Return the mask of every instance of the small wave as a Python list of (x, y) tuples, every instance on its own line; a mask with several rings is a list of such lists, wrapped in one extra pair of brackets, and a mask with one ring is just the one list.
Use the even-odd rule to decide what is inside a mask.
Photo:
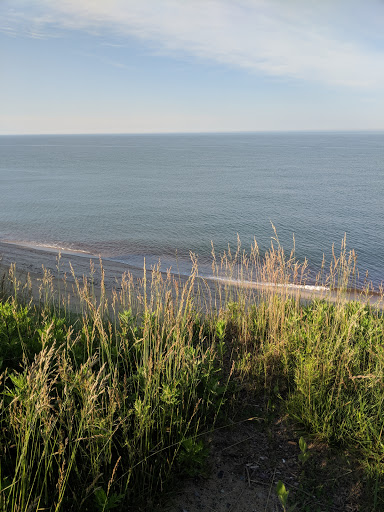
[(79, 249), (72, 248), (53, 243), (48, 243), (50, 244), (40, 242), (30, 241), (19, 241), (3, 239), (1, 242), (8, 244), (16, 245), (24, 247), (41, 249), (44, 250), (54, 250), (58, 252), (62, 252), (78, 254), (82, 254), (92, 256), (98, 256), (92, 254), (88, 251)]
[(285, 288), (301, 290), (314, 291), (322, 291), (326, 292), (330, 291), (330, 288), (324, 286), (316, 285), (303, 284), (287, 283), (276, 283), (255, 281), (231, 279), (223, 277), (215, 276), (204, 276), (208, 279), (224, 282), (230, 284), (237, 284), (255, 287), (274, 288)]
[(62, 246), (58, 244), (53, 244), (35, 243), (31, 242), (31, 244), (35, 247), (39, 247), (49, 249), (55, 249), (55, 250), (68, 252), (75, 253), (90, 254), (89, 251), (82, 250), (80, 249), (76, 249), (64, 246)]

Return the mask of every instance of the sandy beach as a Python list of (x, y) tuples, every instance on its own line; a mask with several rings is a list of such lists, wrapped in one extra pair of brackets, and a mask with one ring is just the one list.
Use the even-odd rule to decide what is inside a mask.
[[(0, 242), (0, 277), (8, 274), (11, 265), (16, 264), (16, 275), (23, 285), (29, 276), (32, 284), (32, 293), (34, 298), (39, 297), (39, 289), (44, 275), (44, 271), (48, 271), (56, 284), (65, 277), (69, 290), (75, 285), (75, 277), (81, 280), (85, 277), (89, 278), (92, 266), (94, 267), (93, 282), (97, 291), (100, 281), (100, 260), (98, 256), (82, 252), (68, 251), (61, 251), (57, 249), (23, 245), (12, 242)], [(245, 281), (241, 283), (241, 287), (251, 288), (261, 293), (264, 291), (273, 290), (280, 293), (287, 293), (306, 301), (316, 298), (324, 298), (335, 302), (339, 297), (336, 291), (332, 292), (324, 287), (285, 285)], [(122, 275), (127, 272), (132, 276), (134, 284), (143, 278), (143, 268), (136, 267), (109, 259), (102, 259), (102, 266), (104, 273), (104, 283), (107, 294), (111, 294), (114, 289), (118, 290)], [(383, 300), (378, 293), (368, 296), (356, 291), (351, 291), (343, 295), (346, 301), (359, 300), (383, 308)], [(204, 283), (214, 294), (220, 285), (228, 284), (238, 288), (240, 282), (230, 281), (225, 277), (221, 278), (204, 278)], [(177, 275), (178, 280), (182, 283), (186, 281), (188, 276)], [(151, 269), (147, 269), (147, 276)], [(77, 293), (73, 293), (74, 298)]]
[[(32, 297), (36, 303), (39, 299), (39, 292), (45, 272), (51, 274), (54, 287), (57, 291), (59, 285), (63, 289), (62, 281), (66, 280), (66, 295), (70, 294), (70, 302), (75, 309), (78, 302), (78, 296), (75, 285), (75, 278), (81, 281), (84, 277), (89, 278), (91, 274), (91, 267), (94, 266), (93, 282), (95, 289), (96, 297), (100, 292), (101, 274), (99, 257), (91, 254), (81, 253), (29, 246), (24, 246), (11, 242), (0, 242), (0, 278), (5, 286), (9, 286), (8, 276), (11, 265), (15, 264), (15, 274), (22, 287), (29, 279), (32, 286)], [(119, 288), (118, 284), (123, 274), (128, 271), (132, 276), (135, 283), (143, 276), (143, 269), (128, 266), (121, 263), (103, 259), (102, 266), (104, 273), (104, 283), (107, 294), (111, 295), (113, 289)]]
[[(95, 266), (96, 270), (95, 277), (95, 284), (99, 284), (100, 270), (100, 257), (82, 252), (68, 251), (61, 251), (49, 248), (45, 248), (23, 245), (11, 242), (0, 242), (0, 272), (8, 272), (11, 264), (15, 263), (18, 276), (25, 276), (29, 273), (32, 280), (37, 279), (41, 279), (43, 275), (43, 269), (50, 271), (53, 276), (57, 278), (63, 278), (65, 273), (68, 280), (73, 283), (72, 268), (77, 278), (90, 275), (91, 263)], [(126, 265), (122, 263), (109, 260), (103, 260), (102, 264), (105, 271), (105, 285), (107, 289), (111, 289), (121, 277), (123, 273), (129, 271), (135, 280), (143, 277), (143, 269)]]

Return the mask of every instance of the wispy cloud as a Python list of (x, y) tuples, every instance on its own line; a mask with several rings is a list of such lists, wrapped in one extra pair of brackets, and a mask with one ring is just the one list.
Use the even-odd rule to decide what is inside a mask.
[(320, 82), (329, 85), (363, 88), (384, 88), (384, 40), (381, 32), (384, 21), (384, 4), (379, 0), (371, 0), (368, 6), (356, 0), (343, 1), (277, 0), (195, 0), (188, 2), (177, 0), (80, 0), (62, 0), (56, 3), (49, 0), (35, 0), (33, 11), (25, 0), (13, 0), (13, 14), (6, 26), (15, 26), (29, 20), (30, 34), (55, 34), (59, 30), (84, 30), (99, 33), (119, 34), (120, 38), (125, 36), (136, 37), (147, 42), (153, 49), (170, 54), (175, 52), (199, 58), (208, 59), (225, 65), (279, 78)]

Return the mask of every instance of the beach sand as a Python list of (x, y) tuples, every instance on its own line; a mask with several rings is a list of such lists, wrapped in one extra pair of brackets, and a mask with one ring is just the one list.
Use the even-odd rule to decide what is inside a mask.
[[(32, 295), (35, 300), (39, 295), (39, 291), (45, 271), (52, 275), (54, 284), (56, 288), (65, 276), (67, 285), (67, 290), (71, 291), (73, 298), (76, 298), (75, 283), (75, 277), (81, 281), (85, 277), (89, 279), (92, 265), (94, 267), (93, 282), (97, 293), (101, 282), (100, 262), (104, 272), (104, 284), (107, 295), (111, 295), (113, 290), (119, 290), (122, 275), (127, 272), (132, 276), (133, 282), (139, 286), (144, 274), (143, 268), (134, 267), (124, 263), (107, 259), (101, 261), (98, 256), (81, 252), (69, 251), (18, 244), (13, 242), (0, 242), (0, 277), (7, 276), (11, 265), (16, 264), (16, 277), (23, 285), (29, 277), (32, 285)], [(257, 283), (245, 281), (241, 283), (241, 287), (252, 288), (258, 293), (273, 290), (279, 293), (286, 293), (294, 296), (304, 301), (309, 301), (315, 298), (324, 299), (333, 301), (340, 300), (340, 296), (336, 291), (331, 292), (325, 288), (319, 287), (301, 287), (277, 285), (265, 283)], [(342, 295), (345, 301), (358, 300), (383, 308), (383, 298), (378, 294), (365, 295), (360, 292), (351, 291)], [(239, 282), (229, 281), (225, 276), (219, 279), (209, 278), (203, 279), (205, 288), (214, 296), (220, 285), (231, 285), (235, 288), (239, 287)], [(189, 276), (177, 275), (177, 280), (182, 284), (186, 282)], [(151, 269), (147, 269), (147, 277), (150, 277)]]
[[(81, 283), (84, 277), (89, 281), (92, 265), (95, 269), (92, 278), (96, 296), (100, 295), (101, 274), (100, 259), (96, 255), (29, 246), (20, 245), (15, 243), (0, 242), (0, 278), (3, 285), (7, 290), (12, 288), (9, 272), (11, 265), (15, 264), (15, 276), (21, 284), (21, 290), (28, 280), (32, 286), (29, 294), (34, 302), (38, 302), (43, 284), (44, 275), (48, 272), (51, 276), (54, 290), (65, 290), (65, 295), (69, 296), (70, 302), (76, 311), (79, 299), (76, 287), (75, 278)], [(128, 266), (118, 262), (107, 260), (102, 262), (105, 289), (108, 295), (112, 295), (112, 290), (118, 289), (122, 275), (126, 272), (130, 272), (135, 282), (143, 278), (143, 269)], [(65, 279), (65, 289), (63, 285)]]
[[(50, 271), (55, 278), (63, 278), (65, 273), (69, 282), (74, 282), (73, 271), (77, 278), (90, 275), (91, 265), (92, 263), (96, 269), (95, 278), (95, 284), (100, 283), (100, 258), (94, 255), (81, 252), (69, 251), (61, 251), (49, 248), (44, 248), (33, 246), (21, 245), (11, 242), (0, 242), (0, 272), (8, 272), (11, 264), (15, 263), (18, 277), (22, 278), (30, 274), (32, 281), (42, 279), (44, 273), (44, 269)], [(102, 265), (105, 271), (105, 287), (110, 290), (116, 285), (116, 280), (120, 280), (123, 273), (129, 271), (135, 280), (143, 277), (143, 269), (126, 265), (122, 263), (109, 260), (103, 260)]]

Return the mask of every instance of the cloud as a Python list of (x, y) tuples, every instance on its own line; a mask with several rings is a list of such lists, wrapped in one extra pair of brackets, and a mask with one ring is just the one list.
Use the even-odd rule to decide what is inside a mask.
[(34, 10), (30, 11), (30, 3), (25, 0), (13, 0), (13, 14), (8, 20), (29, 22), (29, 33), (41, 36), (43, 32), (48, 36), (56, 34), (58, 30), (83, 30), (97, 34), (139, 38), (155, 51), (168, 54), (180, 54), (209, 60), (251, 72), (282, 79), (312, 81), (328, 85), (358, 88), (379, 88), (384, 86), (384, 46), (380, 28), (384, 22), (384, 4), (379, 0), (371, 0), (369, 7), (357, 1), (282, 0), (161, 0), (62, 0), (58, 2), (43, 0), (33, 2)]

